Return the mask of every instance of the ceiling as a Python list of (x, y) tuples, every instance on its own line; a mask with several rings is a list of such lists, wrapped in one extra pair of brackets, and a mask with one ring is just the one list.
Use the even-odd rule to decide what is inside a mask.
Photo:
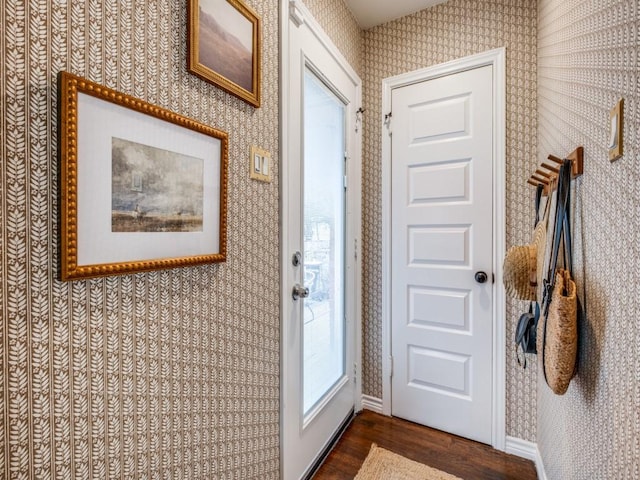
[(424, 9), (440, 3), (444, 3), (447, 0), (344, 0), (362, 28), (366, 29), (389, 21)]

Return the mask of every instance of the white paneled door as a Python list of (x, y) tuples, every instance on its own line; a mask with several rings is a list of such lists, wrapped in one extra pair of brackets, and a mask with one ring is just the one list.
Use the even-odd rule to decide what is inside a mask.
[(493, 67), (489, 65), (397, 88), (392, 91), (391, 198), (391, 324), (393, 371), (392, 380), (392, 415), (486, 443), (492, 440), (492, 346), (493, 190)]
[(286, 97), (283, 127), (285, 137), (282, 184), (283, 207), (282, 378), (282, 475), (285, 480), (302, 478), (309, 475), (323, 452), (355, 409), (357, 389), (356, 334), (359, 321), (358, 267), (355, 246), (359, 239), (360, 225), (359, 125), (357, 121), (361, 81), (333, 47), (307, 11), (300, 4), (292, 3), (290, 12), (293, 16), (287, 26), (286, 48), (288, 52), (283, 93)]

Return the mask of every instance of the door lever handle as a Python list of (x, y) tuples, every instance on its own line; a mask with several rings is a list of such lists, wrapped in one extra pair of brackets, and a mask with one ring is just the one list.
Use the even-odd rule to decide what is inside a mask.
[(303, 286), (299, 284), (296, 284), (293, 288), (292, 292), (292, 296), (293, 300), (297, 300), (300, 298), (307, 298), (309, 295), (309, 288)]

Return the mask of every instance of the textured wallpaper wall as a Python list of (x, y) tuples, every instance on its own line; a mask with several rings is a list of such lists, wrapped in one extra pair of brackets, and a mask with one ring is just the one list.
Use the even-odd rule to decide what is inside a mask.
[(305, 0), (304, 3), (333, 42), (361, 78), (363, 77), (362, 64), (362, 31), (350, 10), (347, 7), (344, 0)]
[[(363, 215), (364, 298), (363, 302), (364, 348), (364, 393), (377, 397), (382, 396), (381, 344), (381, 113), (381, 82), (384, 78), (499, 47), (506, 47), (507, 61), (506, 121), (507, 127), (506, 151), (507, 205), (506, 232), (508, 246), (528, 242), (531, 232), (533, 191), (525, 182), (536, 166), (536, 23), (537, 15), (536, 2), (525, 0), (502, 1), (498, 0), (451, 0), (445, 3), (364, 32), (364, 103), (365, 113), (364, 146)], [(523, 302), (509, 301), (507, 305), (507, 434), (528, 440), (535, 440), (536, 397), (535, 384), (535, 366), (525, 372), (517, 367), (511, 346), (514, 322), (525, 307)]]
[[(583, 144), (585, 150), (585, 174), (574, 183), (574, 260), (579, 296), (583, 300), (586, 316), (580, 327), (578, 372), (564, 397), (553, 396), (540, 375), (538, 381), (538, 428), (537, 441), (549, 480), (640, 479), (640, 320), (640, 175), (638, 171), (640, 156), (640, 6), (637, 0), (603, 2), (596, 0), (539, 0), (538, 55), (539, 131), (538, 155), (540, 162), (549, 152), (560, 156)], [(625, 97), (624, 156), (613, 164), (609, 162), (607, 154), (609, 110), (620, 97)]]
[[(259, 110), (186, 73), (186, 9), (184, 0), (136, 1), (132, 0), (40, 1), (5, 0), (0, 7), (0, 139), (0, 358), (0, 478), (192, 478), (279, 479), (279, 310), (278, 183), (277, 160), (272, 185), (249, 180), (247, 166), (250, 144), (260, 145), (278, 158), (278, 6), (270, 0), (248, 0), (264, 20), (262, 71), (263, 105)], [(56, 73), (64, 69), (230, 132), (228, 224), (228, 261), (223, 264), (67, 283), (58, 282), (58, 193)]]

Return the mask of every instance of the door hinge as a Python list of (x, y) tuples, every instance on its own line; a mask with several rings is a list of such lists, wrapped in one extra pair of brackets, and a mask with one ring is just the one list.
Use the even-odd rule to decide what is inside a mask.
[(384, 116), (384, 123), (388, 130), (388, 133), (391, 134), (392, 132), (391, 124), (392, 116), (392, 112), (390, 112)]
[(353, 382), (356, 383), (357, 383), (357, 363), (354, 362), (353, 367), (354, 367), (353, 374)]
[(357, 260), (358, 256), (358, 242), (357, 238), (355, 239), (354, 240), (354, 259)]
[(362, 123), (362, 117), (365, 110), (364, 108), (360, 107), (356, 112), (355, 126), (355, 130), (356, 134), (359, 130), (359, 127)]
[(393, 377), (394, 369), (394, 361), (393, 356), (390, 356), (389, 359), (390, 370), (390, 374), (389, 375), (391, 379)]

